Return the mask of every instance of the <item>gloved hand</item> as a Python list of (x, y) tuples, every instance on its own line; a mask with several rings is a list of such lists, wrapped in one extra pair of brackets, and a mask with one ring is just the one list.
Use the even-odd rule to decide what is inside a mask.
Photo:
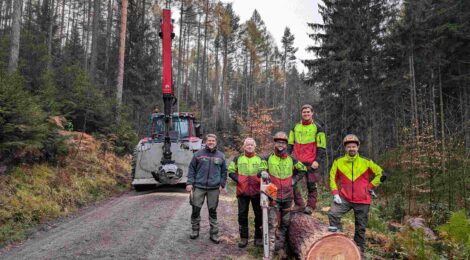
[(385, 182), (385, 181), (387, 178), (387, 174), (384, 172), (383, 172), (381, 177), (380, 180), (381, 183)]
[(262, 171), (261, 174), (261, 178), (265, 180), (267, 180), (269, 178), (269, 174), (265, 171)]
[(373, 191), (375, 190), (369, 189), (368, 191), (373, 198), (377, 198), (377, 196), (375, 192)]
[(339, 195), (337, 194), (338, 195), (334, 195), (334, 203), (338, 204), (342, 204), (342, 201)]

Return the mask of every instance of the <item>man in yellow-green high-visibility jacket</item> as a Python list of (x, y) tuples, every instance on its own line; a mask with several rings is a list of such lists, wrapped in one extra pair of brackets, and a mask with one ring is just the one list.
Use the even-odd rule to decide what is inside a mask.
[(255, 246), (263, 246), (262, 233), (262, 212), (260, 202), (260, 177), (257, 176), (262, 171), (267, 169), (266, 164), (261, 157), (257, 155), (255, 151), (256, 145), (256, 141), (252, 138), (249, 137), (244, 140), (243, 147), (243, 153), (235, 157), (229, 165), (228, 169), (229, 177), (237, 184), (236, 189), (236, 193), (238, 204), (238, 218), (240, 237), (239, 247), (242, 248), (246, 247), (248, 243), (249, 233), (249, 225), (248, 216), (250, 203), (251, 201), (253, 212), (255, 217), (254, 221), (255, 223), (254, 228)]
[(369, 159), (359, 155), (358, 150), (361, 143), (356, 135), (350, 134), (343, 139), (343, 144), (347, 153), (335, 160), (330, 171), (330, 187), (334, 198), (328, 215), (330, 224), (329, 231), (334, 232), (338, 230), (342, 230), (341, 219), (343, 215), (353, 209), (355, 218), (355, 231), (354, 240), (363, 253), (364, 252), (365, 242), (365, 232), (368, 220), (368, 213), (372, 198), (373, 191), (381, 182), (385, 181), (385, 176), (381, 167)]
[(308, 170), (306, 176), (307, 181), (308, 199), (306, 208), (301, 192), (301, 187), (297, 185), (294, 191), (294, 200), (296, 207), (305, 208), (304, 213), (311, 214), (316, 207), (317, 195), (317, 184), (321, 179), (321, 164), (323, 164), (326, 148), (326, 136), (322, 125), (313, 119), (313, 106), (306, 104), (301, 107), (301, 115), (302, 119), (290, 132), (288, 142), (289, 146), (288, 150), (301, 162), (306, 165)]

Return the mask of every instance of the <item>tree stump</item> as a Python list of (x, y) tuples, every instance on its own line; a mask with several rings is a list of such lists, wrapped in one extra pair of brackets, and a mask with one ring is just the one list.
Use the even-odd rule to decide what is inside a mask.
[(351, 239), (344, 235), (339, 233), (329, 233), (327, 230), (327, 226), (316, 220), (310, 216), (302, 213), (292, 213), (288, 232), (289, 244), (294, 254), (300, 259), (313, 259), (318, 260), (322, 259), (351, 260), (361, 260), (361, 255), (359, 249)]

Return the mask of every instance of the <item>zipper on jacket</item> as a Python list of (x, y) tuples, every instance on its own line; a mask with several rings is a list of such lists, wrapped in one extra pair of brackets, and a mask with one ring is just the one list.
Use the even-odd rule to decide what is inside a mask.
[(353, 202), (354, 198), (354, 160), (352, 163), (352, 195), (351, 199)]
[(206, 184), (206, 188), (209, 188), (208, 183), (210, 171), (213, 158), (214, 157), (210, 157), (211, 159), (209, 161), (209, 168), (207, 173)]

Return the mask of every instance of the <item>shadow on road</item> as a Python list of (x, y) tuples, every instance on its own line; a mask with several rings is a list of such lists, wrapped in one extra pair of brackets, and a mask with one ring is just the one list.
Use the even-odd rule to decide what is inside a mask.
[(168, 193), (166, 192), (183, 193), (187, 193), (185, 189), (185, 184), (178, 184), (176, 185), (151, 185), (144, 187), (140, 187), (138, 191), (134, 191), (135, 195), (140, 195), (152, 193), (159, 193), (163, 192)]

